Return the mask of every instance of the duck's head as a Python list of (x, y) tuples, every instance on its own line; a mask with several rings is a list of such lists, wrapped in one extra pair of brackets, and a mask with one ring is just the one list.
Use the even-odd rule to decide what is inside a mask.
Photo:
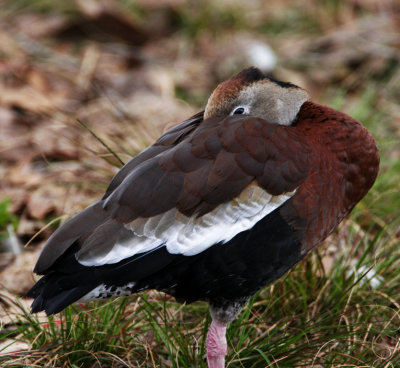
[(262, 118), (271, 123), (285, 125), (291, 125), (304, 102), (310, 99), (309, 94), (301, 88), (291, 83), (277, 81), (264, 75), (259, 69), (252, 67), (243, 70), (238, 74), (230, 79), (219, 84), (210, 97), (205, 109), (204, 118), (241, 114), (254, 116)]

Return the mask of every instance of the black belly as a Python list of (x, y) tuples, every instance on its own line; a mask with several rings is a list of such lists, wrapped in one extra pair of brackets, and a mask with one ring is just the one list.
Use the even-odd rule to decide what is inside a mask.
[(71, 247), (53, 266), (49, 273), (40, 280), (28, 294), (38, 300), (32, 305), (35, 311), (44, 309), (49, 313), (56, 313), (77, 300), (102, 283), (108, 286), (123, 286), (133, 281), (137, 282), (131, 290), (133, 292), (146, 289), (155, 289), (166, 292), (176, 297), (177, 301), (193, 302), (197, 300), (206, 300), (216, 304), (219, 300), (230, 301), (244, 300), (285, 273), (301, 259), (301, 243), (296, 238), (294, 230), (282, 217), (277, 209), (257, 223), (252, 229), (240, 233), (225, 244), (216, 244), (197, 255), (189, 256), (168, 253), (165, 246), (146, 254), (138, 254), (115, 264), (92, 267), (83, 266), (76, 261), (75, 253), (79, 248), (78, 243)]
[(147, 284), (156, 289), (166, 291), (178, 299), (189, 303), (200, 299), (210, 301), (220, 299), (236, 300), (253, 295), (260, 289), (280, 277), (295, 265), (301, 258), (301, 242), (295, 238), (294, 230), (281, 216), (278, 209), (260, 221), (250, 230), (240, 233), (228, 242), (224, 244), (218, 244), (209, 248), (200, 254), (193, 256), (178, 256), (165, 268), (153, 275), (141, 281), (143, 286)]

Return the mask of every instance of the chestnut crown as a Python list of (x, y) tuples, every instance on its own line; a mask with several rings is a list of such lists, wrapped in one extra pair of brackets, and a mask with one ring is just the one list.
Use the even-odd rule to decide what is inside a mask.
[(253, 67), (242, 70), (240, 73), (228, 80), (219, 84), (210, 97), (205, 108), (204, 118), (237, 114), (242, 114), (254, 116), (262, 118), (271, 123), (283, 125), (291, 125), (304, 102), (310, 99), (309, 94), (301, 88), (291, 83), (277, 81), (264, 75), (259, 69)]

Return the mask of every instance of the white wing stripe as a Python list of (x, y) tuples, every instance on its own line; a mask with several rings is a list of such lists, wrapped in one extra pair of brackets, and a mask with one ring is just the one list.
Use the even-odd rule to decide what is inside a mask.
[(253, 182), (236, 198), (229, 202), (220, 205), (212, 211), (198, 218), (194, 216), (188, 217), (173, 209), (151, 218), (139, 218), (124, 226), (132, 232), (132, 238), (118, 241), (105, 256), (80, 257), (77, 261), (86, 266), (96, 266), (106, 264), (116, 263), (133, 255), (149, 251), (161, 245), (165, 245), (169, 253), (190, 256), (195, 255), (218, 243), (225, 243), (241, 232), (251, 228), (259, 221), (281, 205), (294, 195), (295, 191), (277, 196), (272, 196), (260, 188)]

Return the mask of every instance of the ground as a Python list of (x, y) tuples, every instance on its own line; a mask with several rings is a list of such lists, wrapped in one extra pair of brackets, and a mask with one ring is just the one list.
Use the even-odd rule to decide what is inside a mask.
[(181, 367), (205, 366), (204, 332), (209, 320), (204, 303), (181, 307), (168, 297), (153, 292), (108, 303), (74, 307), (53, 319), (28, 314), (30, 300), (21, 298), (36, 279), (31, 270), (43, 243), (61, 223), (102, 195), (109, 181), (121, 165), (154, 141), (165, 129), (204, 108), (208, 96), (218, 83), (250, 65), (258, 66), (275, 78), (294, 83), (308, 90), (315, 101), (342, 110), (365, 124), (377, 140), (381, 156), (381, 171), (375, 186), (348, 218), (320, 249), (285, 277), (259, 293), (228, 331), (228, 367), (395, 367), (400, 365), (399, 315), (400, 291), (400, 104), (400, 5), (395, 0), (249, 1), (118, 0), (53, 2), (49, 0), (13, 0), (0, 4), (0, 282), (0, 364), (6, 366)]

